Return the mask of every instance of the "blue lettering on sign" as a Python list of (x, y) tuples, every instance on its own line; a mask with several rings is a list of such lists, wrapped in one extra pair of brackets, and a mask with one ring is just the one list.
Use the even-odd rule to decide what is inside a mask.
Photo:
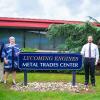
[(80, 70), (82, 66), (82, 55), (74, 53), (66, 54), (68, 53), (25, 53), (23, 52), (19, 54), (19, 69), (24, 70)]

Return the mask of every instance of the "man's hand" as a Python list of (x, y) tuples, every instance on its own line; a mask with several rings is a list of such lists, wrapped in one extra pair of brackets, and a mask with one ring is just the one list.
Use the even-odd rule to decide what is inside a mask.
[(98, 63), (99, 62), (95, 62), (95, 67)]

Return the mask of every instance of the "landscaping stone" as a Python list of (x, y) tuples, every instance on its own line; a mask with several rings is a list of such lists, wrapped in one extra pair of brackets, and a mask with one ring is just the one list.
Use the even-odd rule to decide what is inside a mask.
[(34, 82), (32, 83), (28, 83), (27, 86), (24, 86), (23, 83), (18, 83), (10, 88), (13, 90), (18, 91), (24, 91), (22, 92), (27, 91), (38, 91), (42, 92), (51, 91), (67, 91), (71, 92), (78, 93), (82, 90), (84, 89), (84, 85), (79, 83), (76, 83), (75, 87), (74, 85), (73, 87), (71, 81), (70, 83), (62, 82)]

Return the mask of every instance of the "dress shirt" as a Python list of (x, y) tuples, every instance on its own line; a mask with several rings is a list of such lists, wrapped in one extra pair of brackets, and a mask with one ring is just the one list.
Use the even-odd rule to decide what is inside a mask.
[[(91, 58), (95, 58), (96, 60), (96, 64), (98, 62), (99, 58), (99, 53), (98, 46), (96, 44), (92, 43), (91, 44)], [(84, 57), (89, 58), (89, 44), (91, 43), (88, 43), (84, 45), (81, 51), (81, 53)]]

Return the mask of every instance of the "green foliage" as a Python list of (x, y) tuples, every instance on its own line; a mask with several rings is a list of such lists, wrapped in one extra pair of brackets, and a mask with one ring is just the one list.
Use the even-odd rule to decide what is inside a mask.
[(61, 51), (77, 52), (81, 52), (80, 51), (82, 47), (87, 41), (87, 36), (92, 35), (94, 39), (94, 43), (99, 44), (100, 44), (100, 28), (92, 25), (91, 23), (87, 22), (81, 25), (77, 24), (64, 24), (54, 25), (50, 25), (49, 29), (48, 27), (48, 32), (47, 37), (49, 37), (49, 39), (53, 40), (59, 38), (57, 39), (62, 39), (63, 41), (62, 43), (57, 46), (57, 49)]
[(28, 48), (22, 48), (21, 51), (24, 52), (36, 52), (37, 50), (38, 49)]

